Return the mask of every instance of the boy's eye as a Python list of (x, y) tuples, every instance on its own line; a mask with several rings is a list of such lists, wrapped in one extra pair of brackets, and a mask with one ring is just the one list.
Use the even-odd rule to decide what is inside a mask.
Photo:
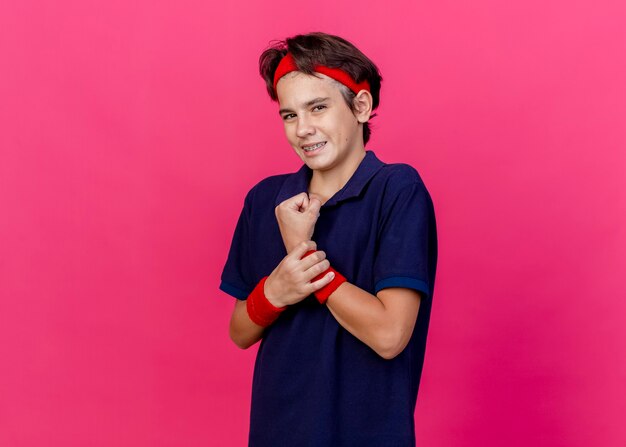
[[(288, 114), (283, 115), (283, 120), (287, 120), (291, 118), (291, 117), (296, 115), (290, 113)], [(313, 110), (320, 108), (327, 108), (327, 106), (323, 105), (318, 105), (313, 107)]]

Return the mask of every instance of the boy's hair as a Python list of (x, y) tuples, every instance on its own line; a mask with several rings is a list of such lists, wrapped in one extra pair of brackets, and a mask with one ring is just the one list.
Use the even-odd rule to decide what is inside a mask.
[[(373, 99), (372, 110), (376, 109), (379, 104), (381, 82), (382, 78), (375, 64), (350, 42), (340, 37), (320, 32), (297, 35), (282, 41), (271, 41), (274, 43), (262, 53), (259, 59), (259, 71), (266, 83), (269, 95), (272, 100), (279, 101), (273, 86), (274, 74), (281, 60), (288, 52), (292, 55), (298, 70), (306, 74), (315, 75), (313, 69), (314, 65), (322, 65), (334, 68), (340, 68), (352, 76), (357, 83), (366, 79), (370, 85), (370, 92)], [(346, 103), (350, 109), (354, 111), (353, 100), (356, 94), (346, 86), (332, 79), (339, 88)], [(365, 146), (370, 138), (371, 130), (367, 121), (363, 126), (363, 140)], [(370, 119), (377, 115), (371, 114)]]

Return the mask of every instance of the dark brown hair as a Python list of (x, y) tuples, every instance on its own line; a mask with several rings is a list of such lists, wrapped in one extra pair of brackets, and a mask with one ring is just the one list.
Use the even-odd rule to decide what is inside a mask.
[[(265, 81), (270, 98), (274, 101), (278, 101), (277, 94), (273, 87), (274, 74), (281, 60), (287, 52), (291, 53), (299, 71), (315, 76), (313, 66), (320, 65), (342, 69), (352, 76), (358, 84), (366, 79), (370, 85), (370, 92), (373, 99), (372, 110), (376, 109), (379, 104), (380, 90), (382, 78), (375, 64), (350, 42), (340, 37), (320, 32), (313, 32), (306, 34), (293, 36), (282, 41), (270, 41), (270, 47), (263, 51), (259, 59), (259, 68), (260, 74)], [(346, 86), (337, 82), (346, 103), (350, 109), (354, 111), (353, 102), (356, 94)], [(363, 135), (364, 145), (368, 142), (371, 132), (369, 124), (367, 121), (363, 126)], [(371, 114), (370, 119), (377, 115)]]

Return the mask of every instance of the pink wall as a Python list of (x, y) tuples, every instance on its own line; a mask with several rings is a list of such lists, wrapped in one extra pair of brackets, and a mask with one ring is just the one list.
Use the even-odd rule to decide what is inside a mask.
[(280, 121), (257, 73), (256, 59), (269, 40), (318, 29), (351, 39), (379, 65), (384, 77), (381, 105), (369, 146), (384, 162), (408, 162), (420, 171), (436, 204), (440, 243), (436, 298), (416, 418), (419, 446), (626, 446), (626, 297), (623, 274), (626, 269), (626, 12), (621, 1), (445, 1), (422, 5), (407, 1), (344, 5), (325, 0), (300, 8), (287, 1), (264, 3), (77, 1), (39, 2), (26, 0), (1, 3), (0, 10), (0, 433), (0, 446), (244, 446), (247, 438), (251, 379), (256, 347), (242, 352), (228, 339), (228, 324), (234, 300), (216, 287), (246, 190), (268, 175), (295, 171), (301, 164), (284, 139)]

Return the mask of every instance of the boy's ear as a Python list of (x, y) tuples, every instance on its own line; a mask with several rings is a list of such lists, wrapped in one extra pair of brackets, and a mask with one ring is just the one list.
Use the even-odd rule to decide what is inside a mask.
[(364, 123), (368, 121), (372, 112), (373, 99), (370, 92), (363, 89), (356, 95), (353, 101), (355, 111), (354, 112), (357, 119), (360, 123)]

